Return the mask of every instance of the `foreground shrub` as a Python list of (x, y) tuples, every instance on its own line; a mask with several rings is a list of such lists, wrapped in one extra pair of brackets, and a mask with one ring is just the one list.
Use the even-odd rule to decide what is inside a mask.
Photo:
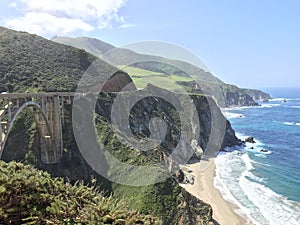
[(157, 218), (150, 216), (142, 215), (135, 211), (129, 210), (124, 203), (118, 201), (110, 197), (106, 199), (96, 188), (86, 186), (82, 183), (76, 183), (74, 186), (69, 183), (65, 183), (63, 179), (59, 178), (52, 179), (48, 173), (20, 163), (13, 162), (7, 163), (0, 161), (0, 224), (114, 224), (118, 225), (135, 224), (143, 224), (147, 225), (160, 224), (160, 222)]

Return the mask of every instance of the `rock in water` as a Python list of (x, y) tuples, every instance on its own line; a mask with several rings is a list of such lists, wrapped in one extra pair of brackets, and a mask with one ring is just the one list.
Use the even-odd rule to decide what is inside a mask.
[(256, 143), (254, 139), (255, 138), (251, 136), (246, 138), (245, 137), (245, 142), (252, 143)]

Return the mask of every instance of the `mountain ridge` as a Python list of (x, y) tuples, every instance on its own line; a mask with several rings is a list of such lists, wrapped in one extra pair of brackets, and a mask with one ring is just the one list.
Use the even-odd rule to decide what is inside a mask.
[[(200, 93), (204, 93), (214, 97), (215, 101), (219, 104), (220, 107), (245, 106), (254, 106), (258, 105), (255, 100), (270, 100), (270, 95), (259, 90), (239, 88), (235, 85), (227, 84), (220, 80), (220, 79), (198, 67), (189, 63), (183, 61), (171, 59), (153, 55), (140, 54), (128, 49), (121, 48), (117, 48), (112, 45), (97, 39), (85, 37), (76, 38), (62, 37), (56, 37), (51, 40), (64, 44), (65, 44), (84, 49), (92, 54), (96, 50), (97, 52), (101, 51), (101, 55), (94, 54), (95, 56), (106, 59), (114, 65), (117, 66), (130, 64), (132, 67), (154, 72), (159, 72), (164, 74), (163, 80), (168, 78), (164, 77), (172, 74), (179, 75), (182, 77), (189, 76), (196, 79), (192, 81), (176, 81), (174, 82), (186, 91), (192, 93), (199, 93), (199, 91), (194, 89), (196, 83), (202, 91)], [(148, 82), (154, 81), (155, 85), (160, 84), (160, 81), (156, 81), (157, 76), (154, 78), (150, 76), (141, 78), (129, 73), (129, 74), (137, 86), (141, 83), (143, 87)]]

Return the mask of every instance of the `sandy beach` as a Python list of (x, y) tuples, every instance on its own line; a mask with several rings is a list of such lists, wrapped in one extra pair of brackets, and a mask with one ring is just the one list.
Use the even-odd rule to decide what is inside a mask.
[[(192, 171), (191, 173), (195, 176), (195, 182), (193, 185), (189, 184), (181, 184), (181, 186), (187, 190), (187, 191), (203, 201), (211, 205), (213, 209), (213, 217), (215, 224), (226, 225), (242, 225), (246, 224), (246, 219), (240, 216), (234, 212), (234, 205), (229, 202), (225, 201), (222, 197), (219, 191), (214, 187), (215, 165), (213, 159), (209, 159), (211, 160), (207, 162), (202, 162), (201, 166), (199, 162), (194, 163), (186, 165)], [(205, 169), (201, 172), (200, 170), (200, 166)]]

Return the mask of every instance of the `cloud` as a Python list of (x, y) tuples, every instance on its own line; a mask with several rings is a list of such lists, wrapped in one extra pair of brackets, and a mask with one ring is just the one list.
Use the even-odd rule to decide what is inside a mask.
[(14, 8), (18, 6), (19, 5), (15, 2), (11, 2), (9, 5), (9, 7), (10, 7)]
[(6, 25), (17, 30), (24, 30), (33, 33), (47, 36), (48, 35), (56, 35), (54, 34), (64, 35), (78, 30), (87, 31), (91, 31), (95, 29), (87, 23), (86, 23), (79, 19), (74, 18), (59, 18), (47, 13), (39, 12), (29, 12), (22, 17), (7, 21)]
[(135, 27), (135, 24), (125, 23), (127, 24), (124, 24), (120, 25), (120, 28), (126, 29), (127, 28), (131, 28)]
[(49, 37), (55, 35), (64, 35), (78, 31), (90, 32), (96, 29), (103, 29), (108, 27), (112, 27), (116, 25), (123, 28), (128, 28), (134, 25), (127, 23), (123, 17), (119, 15), (119, 9), (124, 6), (127, 0), (17, 0), (14, 5), (17, 8), (24, 9), (22, 16), (5, 21), (5, 25), (13, 29), (26, 31)]

